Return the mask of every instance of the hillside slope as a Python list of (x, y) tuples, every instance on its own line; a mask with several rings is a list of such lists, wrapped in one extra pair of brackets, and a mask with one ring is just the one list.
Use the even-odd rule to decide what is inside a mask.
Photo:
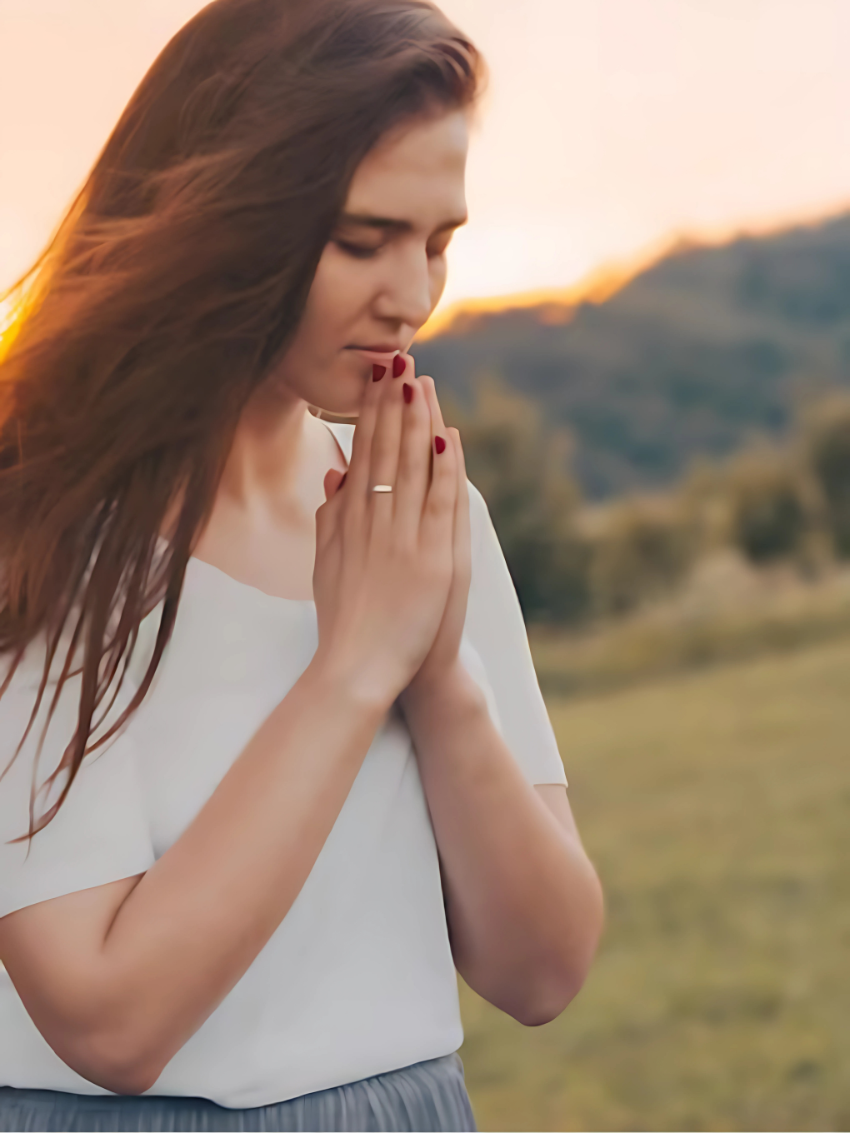
[(796, 227), (771, 236), (740, 238), (720, 247), (683, 247), (647, 269), (603, 304), (582, 303), (565, 324), (552, 325), (551, 311), (533, 307), (461, 317), (442, 334), (413, 346), (418, 372), (429, 373), (468, 404), (476, 372), (489, 370), (539, 402), (552, 421), (571, 426), (577, 439), (576, 471), (589, 497), (600, 498), (633, 488), (662, 486), (679, 476), (697, 455), (721, 456), (737, 448), (752, 434), (782, 435), (800, 403), (835, 385), (850, 385), (850, 214), (818, 224)]

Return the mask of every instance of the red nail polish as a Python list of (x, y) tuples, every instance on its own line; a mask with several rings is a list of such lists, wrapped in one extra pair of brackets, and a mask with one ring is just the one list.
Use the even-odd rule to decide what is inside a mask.
[(404, 358), (401, 354), (397, 354), (393, 360), (393, 377), (397, 378), (404, 373), (406, 366), (406, 362)]
[(407, 404), (411, 404), (413, 397), (413, 387), (407, 383), (403, 383), (403, 391), (404, 399)]
[(446, 447), (446, 442), (444, 438), (440, 436), (435, 436), (434, 442), (435, 446), (435, 449), (438, 454), (442, 453)]
[(385, 375), (386, 371), (386, 367), (377, 364), (373, 364), (373, 381), (379, 381)]

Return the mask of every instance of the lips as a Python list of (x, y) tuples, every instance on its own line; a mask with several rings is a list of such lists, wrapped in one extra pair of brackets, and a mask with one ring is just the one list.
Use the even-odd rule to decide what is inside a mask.
[(353, 349), (379, 353), (388, 353), (392, 354), (401, 350), (401, 348), (392, 344), (370, 344), (366, 345), (354, 344), (348, 348)]
[(401, 351), (396, 347), (383, 348), (379, 350), (370, 348), (347, 347), (347, 349), (359, 355), (373, 364), (389, 367), (392, 363), (393, 358)]

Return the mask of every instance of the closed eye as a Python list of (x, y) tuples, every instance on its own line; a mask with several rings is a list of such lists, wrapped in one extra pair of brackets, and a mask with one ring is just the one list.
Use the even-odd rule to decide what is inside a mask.
[(381, 248), (369, 248), (360, 246), (337, 240), (336, 243), (342, 250), (356, 258), (363, 259), (372, 258)]
[[(382, 245), (374, 248), (356, 245), (340, 240), (334, 241), (343, 251), (357, 259), (368, 259), (374, 257), (382, 250)], [(429, 252), (429, 257), (434, 258), (444, 255), (446, 250), (444, 247), (438, 251)]]

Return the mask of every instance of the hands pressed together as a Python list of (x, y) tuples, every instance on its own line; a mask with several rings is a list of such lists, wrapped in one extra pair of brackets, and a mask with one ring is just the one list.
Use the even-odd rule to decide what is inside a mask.
[[(398, 355), (391, 370), (376, 366), (363, 399), (347, 473), (330, 470), (325, 477), (326, 502), (316, 511), (316, 554), (313, 579), (319, 638), (317, 657), (350, 684), (357, 694), (387, 707), (406, 689), (437, 684), (456, 665), (466, 611), (471, 569), (469, 505), (465, 467), (458, 429), (445, 428), (432, 377), (416, 377), (412, 355)], [(393, 492), (373, 492), (375, 484), (392, 485)]]

